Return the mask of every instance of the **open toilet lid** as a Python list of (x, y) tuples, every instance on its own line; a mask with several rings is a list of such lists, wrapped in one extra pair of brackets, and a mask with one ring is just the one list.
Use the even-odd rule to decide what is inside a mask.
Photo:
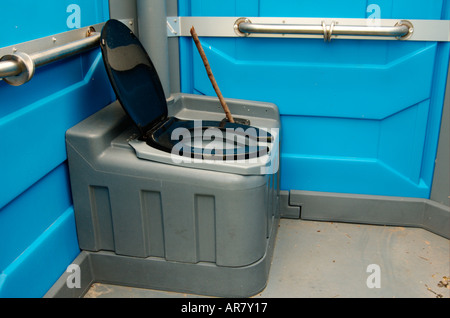
[(113, 88), (119, 101), (126, 112), (136, 124), (143, 134), (155, 125), (167, 118), (167, 105), (163, 88), (155, 68), (146, 51), (139, 40), (127, 26), (118, 20), (111, 19), (106, 22), (101, 32), (100, 45), (106, 70)]

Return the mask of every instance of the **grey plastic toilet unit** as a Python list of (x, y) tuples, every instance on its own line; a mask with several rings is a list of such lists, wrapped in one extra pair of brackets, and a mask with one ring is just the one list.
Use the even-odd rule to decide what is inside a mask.
[[(118, 100), (67, 131), (66, 138), (69, 168), (79, 247), (90, 257), (90, 274), (98, 282), (217, 296), (242, 297), (254, 295), (264, 288), (267, 281), (278, 223), (279, 174), (278, 170), (279, 150), (278, 146), (280, 121), (277, 107), (270, 103), (228, 99), (227, 103), (233, 115), (248, 120), (258, 132), (269, 131), (271, 140), (259, 146), (257, 157), (252, 160), (196, 160), (191, 157), (203, 149), (186, 147), (188, 160), (174, 162), (170, 145), (176, 145), (163, 135), (167, 129), (171, 133), (174, 128), (167, 128), (167, 122), (178, 123), (178, 127), (191, 129), (201, 119), (204, 126), (201, 132), (210, 127), (221, 129), (249, 126), (229, 123), (223, 120), (224, 114), (217, 98), (190, 94), (174, 94), (166, 101), (154, 67), (134, 34), (120, 22), (111, 19), (103, 26), (101, 42), (105, 65)], [(239, 151), (245, 152), (246, 144)]]

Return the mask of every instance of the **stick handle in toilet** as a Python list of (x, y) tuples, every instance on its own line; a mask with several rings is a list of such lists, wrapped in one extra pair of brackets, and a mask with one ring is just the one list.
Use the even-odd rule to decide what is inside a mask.
[(199, 39), (194, 27), (192, 26), (190, 30), (190, 32), (192, 36), (204, 64), (206, 71), (215, 91), (218, 97), (223, 109), (229, 122), (234, 123), (234, 120), (225, 101), (223, 97), (216, 81), (213, 74), (210, 66), (204, 51), (202, 47)]

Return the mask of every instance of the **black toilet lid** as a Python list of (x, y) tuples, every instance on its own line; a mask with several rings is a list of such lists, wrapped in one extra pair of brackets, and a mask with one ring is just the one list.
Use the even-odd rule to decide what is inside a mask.
[(167, 105), (164, 92), (158, 75), (155, 68), (146, 51), (139, 40), (127, 26), (118, 20), (111, 19), (107, 21), (103, 27), (101, 34), (100, 44), (104, 62), (109, 79), (119, 101), (126, 112), (144, 134), (154, 126), (167, 118)]

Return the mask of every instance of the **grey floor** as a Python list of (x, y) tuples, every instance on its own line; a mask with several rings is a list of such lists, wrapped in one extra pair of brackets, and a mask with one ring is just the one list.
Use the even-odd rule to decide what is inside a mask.
[[(449, 240), (422, 229), (412, 228), (365, 225), (285, 219), (281, 219), (267, 286), (263, 291), (253, 297), (280, 298), (355, 298), (450, 298), (450, 285), (445, 286), (450, 275), (450, 245)], [(204, 297), (196, 295), (151, 290), (95, 283), (91, 287), (84, 297), (89, 298), (155, 298)]]

